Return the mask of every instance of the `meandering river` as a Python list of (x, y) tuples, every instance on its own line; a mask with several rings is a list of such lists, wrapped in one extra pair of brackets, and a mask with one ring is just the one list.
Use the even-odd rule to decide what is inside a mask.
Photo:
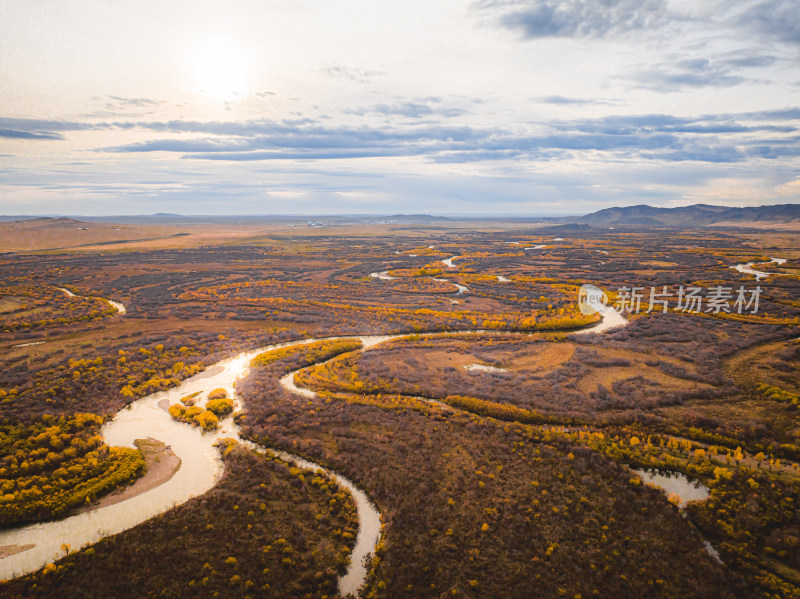
[[(0, 532), (0, 545), (34, 546), (0, 560), (0, 579), (10, 578), (36, 570), (64, 555), (63, 544), (74, 550), (95, 542), (104, 537), (121, 532), (211, 489), (223, 475), (224, 467), (215, 444), (220, 438), (233, 438), (261, 452), (267, 452), (302, 468), (322, 472), (350, 491), (355, 500), (359, 522), (359, 530), (348, 570), (338, 583), (342, 595), (354, 592), (363, 582), (366, 572), (362, 561), (365, 556), (374, 552), (380, 533), (380, 515), (365, 493), (345, 478), (318, 465), (288, 453), (269, 450), (246, 441), (240, 437), (238, 427), (230, 417), (221, 421), (219, 430), (208, 433), (175, 421), (159, 406), (159, 402), (176, 403), (182, 397), (197, 392), (203, 397), (213, 389), (224, 388), (237, 403), (242, 403), (235, 392), (235, 382), (248, 373), (250, 360), (260, 353), (281, 347), (311, 343), (314, 339), (273, 345), (245, 352), (220, 362), (169, 390), (153, 394), (133, 402), (119, 412), (100, 430), (104, 440), (108, 445), (132, 447), (135, 439), (150, 437), (166, 443), (181, 460), (181, 467), (169, 481), (142, 494), (116, 504), (53, 521), (43, 522)], [(368, 337), (364, 339), (368, 345), (373, 338)]]
[[(323, 473), (348, 490), (355, 500), (359, 522), (359, 530), (347, 572), (339, 579), (339, 590), (342, 595), (356, 592), (366, 578), (365, 557), (374, 553), (380, 534), (381, 519), (378, 510), (365, 493), (345, 477), (310, 461), (284, 452), (268, 449), (241, 438), (239, 428), (230, 417), (221, 421), (218, 430), (210, 433), (174, 421), (158, 403), (174, 404), (185, 396), (199, 391), (202, 399), (213, 389), (225, 388), (241, 409), (241, 400), (235, 393), (235, 382), (248, 373), (250, 360), (260, 353), (282, 347), (312, 343), (321, 339), (308, 339), (264, 347), (242, 353), (213, 365), (172, 389), (147, 396), (131, 403), (102, 427), (101, 434), (108, 445), (133, 447), (134, 440), (151, 437), (167, 444), (181, 461), (181, 466), (172, 478), (159, 486), (121, 502), (61, 519), (0, 531), (0, 546), (17, 546), (23, 550), (0, 559), (0, 580), (34, 571), (63, 556), (66, 548), (74, 550), (130, 528), (208, 491), (218, 482), (225, 469), (215, 444), (222, 438), (233, 438), (254, 451), (270, 454), (298, 467)], [(679, 475), (637, 470), (642, 478), (680, 496), (682, 502), (708, 497), (708, 489)], [(602, 322), (571, 334), (599, 333), (628, 324), (627, 320), (613, 309), (607, 308), (601, 312)], [(407, 335), (347, 336), (361, 340), (365, 351), (386, 341)], [(308, 397), (316, 396), (314, 391), (296, 386), (292, 372), (281, 378), (280, 384), (289, 391)], [(739, 272), (756, 276), (757, 281), (772, 274), (754, 269), (755, 262), (730, 266)], [(124, 304), (103, 298), (121, 314), (127, 313)], [(387, 271), (371, 273), (371, 277), (383, 280), (394, 280)], [(455, 268), (454, 256), (442, 261), (447, 268)], [(473, 363), (469, 368), (478, 371), (495, 369)], [(448, 334), (500, 332), (479, 330), (475, 331), (453, 331)], [(772, 263), (782, 264), (787, 260), (782, 258), (771, 258)], [(459, 294), (469, 291), (465, 286), (457, 285)], [(65, 295), (76, 296), (66, 288), (59, 288)], [(524, 250), (544, 249), (546, 245), (537, 245)], [(499, 282), (510, 282), (507, 277), (497, 276)], [(16, 346), (35, 345), (40, 341)], [(426, 333), (422, 335), (439, 335), (443, 333)]]
[[(135, 439), (151, 437), (168, 445), (181, 461), (181, 466), (171, 479), (159, 486), (121, 502), (61, 519), (0, 531), (0, 546), (31, 547), (0, 559), (0, 579), (6, 579), (34, 571), (65, 555), (65, 545), (74, 550), (130, 528), (210, 490), (221, 478), (224, 467), (215, 444), (221, 438), (232, 438), (259, 452), (268, 453), (302, 468), (322, 472), (347, 489), (354, 496), (359, 522), (359, 530), (347, 572), (339, 580), (339, 590), (342, 595), (355, 592), (364, 582), (367, 572), (363, 563), (366, 556), (374, 553), (380, 534), (380, 513), (364, 492), (343, 476), (297, 456), (264, 448), (241, 438), (239, 428), (230, 417), (221, 421), (218, 430), (210, 433), (174, 421), (158, 403), (175, 404), (184, 396), (200, 391), (201, 404), (209, 391), (223, 387), (241, 408), (241, 400), (235, 393), (235, 382), (247, 374), (251, 360), (260, 353), (282, 347), (312, 343), (321, 339), (308, 339), (268, 346), (244, 352), (215, 364), (171, 389), (146, 396), (129, 404), (102, 427), (101, 433), (107, 445), (132, 447)], [(628, 322), (611, 309), (603, 313), (603, 321), (591, 327), (574, 333), (600, 332)], [(388, 340), (408, 335), (350, 336), (361, 341), (365, 350)], [(296, 387), (291, 373), (281, 379), (282, 386), (302, 395), (313, 395), (313, 391)], [(498, 331), (454, 331), (448, 334), (499, 332)], [(443, 333), (429, 333), (423, 335), (439, 335)]]

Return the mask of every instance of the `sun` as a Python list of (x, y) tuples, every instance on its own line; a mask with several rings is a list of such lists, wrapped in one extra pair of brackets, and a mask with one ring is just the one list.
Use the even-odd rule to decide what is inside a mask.
[(195, 83), (198, 92), (226, 100), (230, 100), (246, 95), (248, 91), (247, 79), (246, 58), (243, 52), (232, 43), (220, 41), (209, 41), (204, 43), (194, 52), (195, 74)]

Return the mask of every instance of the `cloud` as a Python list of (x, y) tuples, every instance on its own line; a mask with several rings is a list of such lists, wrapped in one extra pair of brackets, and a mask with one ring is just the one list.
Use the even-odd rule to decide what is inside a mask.
[(681, 91), (687, 88), (712, 87), (728, 87), (740, 84), (747, 80), (743, 77), (731, 74), (730, 70), (721, 65), (713, 63), (706, 59), (685, 59), (673, 64), (669, 63), (658, 63), (639, 70), (629, 79), (641, 87), (664, 93)]
[(718, 62), (723, 65), (732, 68), (761, 68), (771, 66), (778, 60), (776, 56), (760, 54), (755, 54), (749, 51), (737, 51), (728, 53)]
[(423, 126), (396, 128), (370, 128), (326, 127), (305, 123), (289, 124), (266, 121), (237, 123), (216, 122), (212, 123), (151, 123), (138, 125), (154, 130), (187, 131), (225, 136), (189, 140), (175, 139), (155, 140), (105, 148), (105, 151), (120, 153), (136, 153), (160, 151), (186, 153), (194, 158), (205, 157), (216, 160), (315, 159), (331, 159), (434, 154), (453, 145), (470, 145), (478, 142), (487, 132), (478, 132), (468, 127)]
[(94, 125), (86, 123), (38, 119), (0, 117), (0, 138), (26, 140), (64, 140), (65, 136), (59, 132), (92, 129)]
[(148, 114), (152, 114), (158, 107), (162, 106), (167, 103), (165, 101), (141, 97), (135, 98), (131, 98), (113, 95), (105, 95), (103, 96), (96, 96), (91, 99), (95, 106), (99, 106), (99, 109), (88, 112), (85, 116), (96, 118), (104, 118), (141, 117)]
[[(171, 212), (187, 214), (266, 214), (395, 213), (398, 205), (411, 212), (430, 212), (432, 205), (437, 213), (584, 213), (613, 204), (638, 204), (664, 205), (711, 181), (728, 178), (732, 183), (765, 180), (765, 190), (798, 179), (795, 165), (775, 165), (767, 176), (762, 165), (686, 162), (623, 162), (605, 160), (570, 170), (548, 168), (532, 169), (527, 164), (490, 164), (491, 168), (443, 170), (419, 173), (403, 168), (396, 170), (338, 163), (238, 163), (230, 170), (218, 169), (219, 176), (209, 179), (207, 170), (187, 161), (150, 161), (140, 155), (119, 155), (109, 170), (40, 169), (33, 165), (14, 170), (0, 182), (0, 214), (30, 213), (109, 214)], [(758, 203), (786, 202), (796, 186), (789, 185), (783, 197), (764, 196)], [(720, 199), (711, 195), (694, 200), (708, 203)], [(367, 194), (375, 200), (366, 207), (361, 199)]]
[(421, 119), (426, 117), (439, 116), (449, 118), (463, 115), (469, 112), (462, 108), (440, 106), (441, 98), (423, 98), (417, 100), (392, 102), (357, 108), (347, 109), (346, 113), (362, 116), (367, 115), (398, 116), (414, 119)]
[(775, 190), (776, 194), (780, 197), (789, 197), (800, 198), (800, 178), (792, 180), (785, 183), (776, 187)]
[(730, 87), (753, 80), (737, 73), (743, 69), (761, 68), (770, 66), (778, 60), (775, 56), (742, 51), (726, 53), (712, 58), (699, 57), (683, 58), (660, 62), (640, 67), (626, 78), (638, 86), (663, 93), (681, 91), (687, 88), (716, 87)]
[(757, 111), (743, 113), (739, 116), (746, 119), (759, 121), (768, 120), (776, 121), (793, 120), (800, 120), (800, 108), (787, 108), (784, 109)]
[(348, 126), (324, 124), (315, 119), (222, 121), (194, 121), (190, 120), (87, 122), (0, 118), (0, 137), (48, 141), (65, 139), (62, 132), (90, 129), (100, 131), (133, 130), (150, 131), (161, 135), (153, 139), (99, 149), (107, 153), (140, 155), (155, 152), (178, 154), (183, 159), (225, 161), (351, 160), (390, 157), (419, 157), (434, 163), (457, 163), (525, 160), (552, 161), (577, 158), (632, 161), (637, 160), (689, 161), (713, 163), (742, 163), (749, 160), (771, 160), (800, 155), (800, 108), (792, 107), (777, 110), (681, 117), (667, 114), (615, 115), (597, 118), (550, 120), (509, 127), (480, 127), (421, 121), (419, 117), (433, 113), (444, 108), (436, 98), (402, 104), (380, 105), (352, 111), (360, 114), (405, 115), (415, 120), (384, 121), (377, 125)]
[(377, 77), (385, 74), (384, 72), (376, 70), (360, 69), (342, 66), (330, 66), (320, 69), (323, 73), (331, 77), (338, 78), (344, 78), (355, 82), (364, 83), (368, 83)]
[(145, 98), (129, 98), (118, 96), (110, 95), (103, 97), (96, 97), (95, 100), (104, 101), (107, 108), (128, 107), (135, 107), (140, 108), (151, 107), (155, 107), (164, 103), (162, 101)]
[(22, 118), (0, 117), (0, 128), (4, 128), (22, 131), (35, 132), (69, 131), (84, 130), (95, 128), (94, 124), (82, 122), (53, 120)]
[(195, 121), (143, 122), (129, 125), (142, 129), (182, 134), (203, 135), (192, 139), (165, 138), (105, 148), (105, 152), (138, 154), (152, 152), (180, 153), (183, 158), (222, 161), (313, 160), (335, 160), (389, 157), (421, 157), (436, 163), (453, 163), (512, 160), (562, 160), (585, 154), (623, 160), (693, 161), (715, 163), (739, 163), (752, 159), (772, 159), (798, 155), (796, 133), (800, 124), (800, 108), (773, 111), (679, 117), (667, 114), (617, 115), (598, 118), (547, 121), (511, 129), (400, 123), (370, 127), (323, 126), (314, 120), (284, 121), (199, 122)]
[(659, 161), (682, 162), (687, 161), (713, 163), (739, 163), (744, 161), (749, 157), (746, 153), (736, 148), (722, 145), (712, 146), (705, 146), (698, 144), (691, 144), (684, 147), (668, 152), (643, 152), (639, 158)]
[(536, 102), (545, 104), (564, 105), (610, 105), (615, 103), (608, 100), (602, 100), (594, 98), (581, 98), (567, 97), (559, 95), (550, 95), (546, 96), (540, 96), (532, 99)]
[(44, 140), (60, 140), (64, 139), (62, 134), (50, 132), (33, 132), (10, 129), (0, 129), (0, 138), (13, 139)]
[(305, 149), (301, 151), (285, 151), (279, 150), (239, 152), (208, 152), (182, 155), (183, 159), (198, 159), (218, 161), (257, 161), (276, 160), (280, 161), (287, 160), (291, 161), (314, 160), (345, 160), (369, 158), (395, 157), (421, 155), (420, 151), (412, 147), (396, 147), (388, 148), (334, 149)]
[(485, 0), (475, 5), (481, 10), (493, 12), (497, 21), (501, 26), (517, 32), (525, 39), (535, 39), (549, 37), (597, 38), (627, 33), (632, 31), (658, 28), (674, 19), (663, 0), (511, 0)]
[(800, 4), (795, 0), (765, 0), (745, 9), (735, 18), (735, 24), (741, 27), (761, 34), (770, 40), (777, 40), (791, 44), (800, 44)]
[(795, 0), (764, 0), (754, 3), (744, 1), (721, 3), (694, 3), (689, 10), (674, 11), (667, 0), (477, 0), (472, 6), (479, 12), (490, 14), (496, 24), (519, 33), (526, 40), (554, 37), (589, 38), (617, 37), (637, 31), (653, 32), (685, 25), (700, 33), (712, 33), (739, 41), (745, 39), (742, 34), (756, 34), (769, 41), (793, 45), (800, 44), (800, 4)]
[(648, 133), (654, 132), (669, 133), (708, 134), (741, 133), (753, 133), (763, 131), (790, 133), (797, 130), (796, 126), (765, 124), (743, 124), (743, 121), (757, 121), (761, 123), (772, 120), (800, 120), (800, 110), (753, 112), (733, 114), (704, 115), (696, 117), (678, 117), (662, 114), (630, 115), (615, 115), (597, 118), (565, 121), (554, 121), (550, 124), (555, 128), (562, 131), (576, 130), (586, 132), (613, 134)]

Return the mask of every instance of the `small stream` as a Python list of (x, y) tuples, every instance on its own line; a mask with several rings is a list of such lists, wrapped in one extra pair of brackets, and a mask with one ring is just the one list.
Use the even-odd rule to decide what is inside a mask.
[(446, 266), (449, 268), (455, 268), (453, 261), (459, 258), (461, 256), (455, 255), (457, 256), (452, 256), (451, 258), (440, 261)]
[[(741, 273), (746, 274), (754, 275), (757, 282), (771, 275), (779, 274), (781, 273), (774, 273), (759, 271), (753, 268), (757, 262), (750, 262), (743, 264), (732, 265), (730, 268), (734, 269)], [(765, 263), (774, 263), (780, 265), (784, 264), (787, 260), (784, 258), (771, 258), (769, 262)]]
[[(95, 298), (100, 299), (108, 303), (117, 310), (118, 314), (125, 314), (126, 310), (125, 306), (121, 303), (105, 298)], [(69, 297), (84, 297), (87, 299), (95, 299), (91, 296), (79, 296), (68, 290), (68, 289), (59, 287), (58, 289), (64, 293)]]
[(611, 329), (627, 325), (629, 321), (618, 312), (612, 306), (608, 306), (598, 311), (602, 318), (601, 322), (588, 328), (573, 332), (572, 335), (578, 335), (592, 333), (602, 333)]

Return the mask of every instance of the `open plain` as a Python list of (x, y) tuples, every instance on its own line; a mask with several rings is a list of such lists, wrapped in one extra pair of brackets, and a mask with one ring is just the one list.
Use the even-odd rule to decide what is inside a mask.
[[(799, 593), (800, 372), (800, 237), (785, 232), (521, 226), (477, 222), (472, 227), (367, 225), (305, 230), (282, 223), (261, 226), (259, 233), (220, 226), (213, 243), (176, 245), (172, 236), (113, 244), (80, 245), (81, 228), (63, 236), (64, 251), (12, 249), (1, 258), (0, 494), (5, 597), (182, 595), (316, 597), (358, 592), (364, 597), (682, 596), (792, 596)], [(110, 536), (101, 531), (113, 508), (177, 486), (182, 470), (204, 483), (175, 499), (180, 505), (131, 519)], [(611, 312), (582, 313), (577, 297), (584, 283), (604, 289)], [(99, 532), (87, 542), (71, 536), (70, 518), (91, 517)], [(113, 442), (139, 419), (136, 435), (151, 425), (153, 441)], [(682, 309), (677, 300), (690, 288), (700, 289), (706, 303)], [(731, 289), (724, 308), (708, 296), (716, 288)], [(758, 285), (758, 305), (736, 306), (739, 289), (749, 300)], [(749, 262), (764, 278), (731, 268)], [(41, 534), (64, 536), (50, 551)], [(640, 306), (630, 302), (630, 289), (641, 289)], [(363, 555), (363, 569), (354, 568), (352, 555)], [(372, 513), (380, 527), (363, 529)]]

